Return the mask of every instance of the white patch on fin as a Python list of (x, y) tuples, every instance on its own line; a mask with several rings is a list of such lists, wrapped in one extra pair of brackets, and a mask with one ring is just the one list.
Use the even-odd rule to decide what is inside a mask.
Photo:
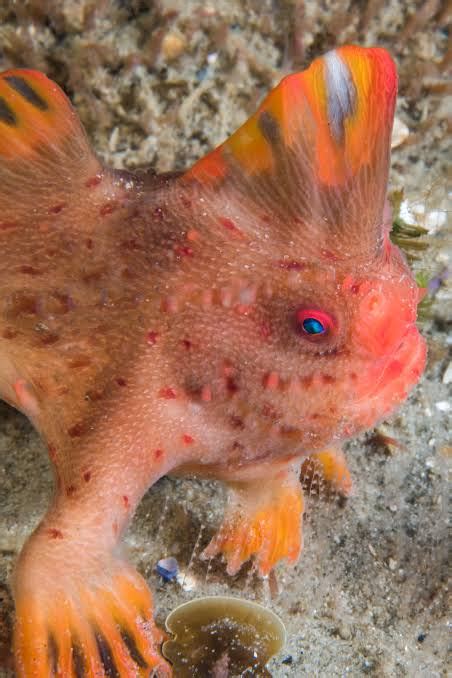
[(344, 122), (345, 118), (353, 113), (355, 105), (356, 95), (355, 87), (348, 66), (337, 54), (336, 50), (332, 50), (325, 55), (325, 73), (328, 102), (328, 113), (330, 128), (337, 142), (343, 141), (344, 131)]

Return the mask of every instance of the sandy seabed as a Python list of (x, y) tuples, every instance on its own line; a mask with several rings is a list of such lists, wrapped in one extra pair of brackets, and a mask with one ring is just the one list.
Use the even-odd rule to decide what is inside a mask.
[[(73, 100), (97, 152), (114, 168), (150, 165), (159, 171), (184, 168), (224, 139), (253, 111), (261, 98), (284, 74), (304, 67), (316, 56), (340, 44), (380, 45), (388, 48), (399, 66), (400, 84), (397, 118), (408, 127), (408, 136), (392, 155), (391, 189), (403, 188), (409, 205), (432, 232), (415, 268), (442, 280), (421, 327), (429, 345), (429, 364), (421, 382), (400, 412), (374, 431), (349, 444), (346, 450), (355, 485), (355, 495), (345, 503), (312, 497), (308, 502), (304, 533), (305, 547), (300, 563), (292, 570), (280, 565), (273, 586), (247, 572), (230, 579), (219, 561), (207, 566), (197, 557), (219, 522), (224, 500), (223, 488), (212, 482), (164, 479), (145, 496), (126, 541), (132, 559), (154, 589), (159, 622), (178, 604), (197, 595), (224, 593), (247, 596), (269, 606), (282, 617), (288, 632), (288, 645), (270, 666), (274, 678), (285, 676), (446, 676), (447, 622), (447, 477), (451, 456), (450, 419), (451, 392), (444, 376), (451, 359), (452, 291), (444, 277), (452, 258), (451, 231), (447, 224), (447, 169), (450, 165), (451, 55), (447, 50), (450, 9), (438, 0), (414, 3), (400, 0), (356, 2), (341, 0), (180, 1), (44, 0), (17, 2), (0, 2), (0, 68), (29, 67), (43, 70), (63, 86)], [(1, 676), (8, 676), (12, 605), (7, 581), (22, 543), (43, 514), (51, 486), (51, 474), (42, 442), (21, 414), (0, 403), (0, 638)], [(184, 586), (162, 583), (154, 572), (157, 559), (174, 554), (187, 574)], [(397, 447), (387, 443), (385, 435), (397, 440)]]

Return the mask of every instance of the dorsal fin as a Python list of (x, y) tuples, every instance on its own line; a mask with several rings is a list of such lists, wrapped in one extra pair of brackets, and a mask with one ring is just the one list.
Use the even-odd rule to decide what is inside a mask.
[(390, 143), (397, 86), (395, 64), (384, 49), (348, 46), (337, 49), (314, 61), (306, 71), (288, 76), (268, 95), (255, 114), (223, 144), (192, 167), (184, 176), (184, 180), (193, 181), (204, 191), (212, 189), (223, 213), (235, 193), (235, 204), (248, 204), (249, 213), (264, 212), (287, 231), (289, 221), (307, 239), (322, 241), (330, 248), (355, 254), (358, 248), (367, 257), (370, 249), (377, 251), (382, 239), (382, 215), (388, 178)]
[(75, 188), (101, 172), (102, 168), (92, 151), (77, 115), (62, 90), (42, 73), (31, 70), (20, 69), (6, 71), (0, 74), (0, 223), (7, 224), (16, 221), (32, 210), (35, 215), (46, 211), (50, 206), (66, 200), (68, 196)]

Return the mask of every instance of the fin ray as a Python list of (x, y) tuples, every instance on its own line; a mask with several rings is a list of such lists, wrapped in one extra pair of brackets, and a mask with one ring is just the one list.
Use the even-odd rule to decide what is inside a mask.
[(382, 236), (382, 215), (388, 178), (390, 142), (397, 86), (395, 64), (384, 49), (349, 46), (337, 49), (314, 61), (306, 71), (287, 76), (265, 99), (256, 113), (223, 144), (193, 166), (184, 176), (184, 181), (194, 181), (203, 191), (214, 192), (213, 200), (221, 204), (222, 214), (233, 194), (241, 205), (248, 204), (248, 213), (265, 212), (277, 224), (303, 224), (303, 236), (314, 237), (323, 229), (325, 243), (337, 241), (337, 248), (358, 246), (364, 250), (378, 249)]
[(78, 117), (66, 96), (59, 87), (39, 71), (16, 69), (0, 73), (0, 200), (1, 220), (5, 222), (19, 220), (29, 213), (32, 207), (34, 216), (41, 211), (45, 213), (50, 205), (66, 199), (84, 181), (102, 171), (101, 165), (91, 150), (86, 136)]

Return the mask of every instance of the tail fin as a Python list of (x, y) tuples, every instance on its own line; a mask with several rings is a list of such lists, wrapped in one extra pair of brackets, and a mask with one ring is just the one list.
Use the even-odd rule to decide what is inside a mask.
[(394, 63), (384, 49), (347, 46), (335, 50), (314, 61), (306, 71), (288, 76), (266, 98), (256, 113), (223, 144), (196, 164), (184, 175), (186, 180), (193, 180), (206, 189), (213, 186), (216, 193), (235, 193), (240, 202), (248, 201), (252, 209), (264, 210), (277, 221), (303, 223), (304, 237), (315, 236), (322, 227), (334, 239), (348, 239), (350, 246), (358, 241), (361, 247), (374, 247), (381, 238), (381, 223), (388, 175), (391, 134), (397, 86), (397, 77)]
[(0, 74), (0, 226), (19, 220), (31, 213), (35, 215), (65, 200), (75, 187), (95, 176), (102, 170), (101, 165), (92, 152), (81, 124), (69, 101), (59, 87), (40, 72), (29, 70), (10, 70)]

